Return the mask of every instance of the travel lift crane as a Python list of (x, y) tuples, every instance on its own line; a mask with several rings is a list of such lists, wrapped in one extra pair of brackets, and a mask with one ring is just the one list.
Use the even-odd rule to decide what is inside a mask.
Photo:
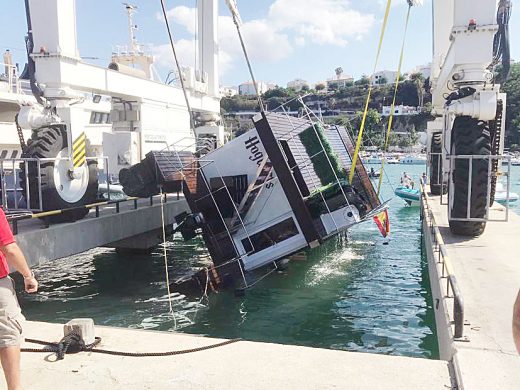
[[(78, 207), (95, 202), (98, 189), (98, 160), (107, 155), (112, 169), (117, 170), (137, 163), (151, 150), (162, 149), (185, 138), (195, 141), (183, 92), (180, 88), (166, 85), (155, 79), (152, 70), (153, 57), (144, 53), (136, 42), (132, 17), (136, 7), (126, 5), (129, 18), (131, 44), (129, 49), (113, 54), (112, 61), (108, 69), (84, 63), (77, 48), (76, 7), (74, 0), (25, 0), (28, 28), (27, 44), (29, 76), (32, 90), (39, 104), (22, 106), (16, 122), (20, 128), (32, 129), (32, 137), (23, 148), (24, 161), (21, 167), (21, 184), (28, 204), (27, 209), (40, 210), (74, 209), (69, 212), (52, 217), (54, 222), (82, 219), (89, 211)], [(191, 107), (198, 116), (195, 135), (212, 136), (223, 142), (223, 127), (218, 125), (220, 108), (217, 37), (218, 0), (203, 0), (198, 2), (198, 23), (204, 26), (198, 46), (200, 62), (198, 69), (183, 68), (182, 73)], [(106, 98), (111, 102), (110, 116), (113, 132), (103, 134), (103, 152), (97, 150), (96, 157), (89, 147), (89, 138), (95, 137), (99, 140), (102, 136), (88, 129), (93, 105)]]
[[(428, 144), (431, 193), (435, 195), (445, 195), (448, 191), (448, 211), (450, 228), (454, 234), (466, 236), (478, 236), (484, 232), (489, 213), (489, 209), (493, 202), (504, 147), (506, 95), (500, 92), (500, 83), (506, 80), (510, 65), (508, 24), (512, 6), (511, 0), (500, 0), (497, 7), (497, 0), (433, 0), (433, 32), (434, 52), (431, 79), (431, 89), (433, 97), (433, 115), (437, 118), (428, 124)], [(495, 67), (501, 62), (500, 73), (496, 73)]]

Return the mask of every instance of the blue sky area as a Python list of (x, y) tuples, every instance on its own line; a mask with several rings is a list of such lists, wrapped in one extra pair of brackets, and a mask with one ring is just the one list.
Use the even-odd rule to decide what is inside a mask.
[[(323, 81), (333, 76), (335, 67), (341, 66), (345, 72), (357, 78), (372, 71), (378, 38), (386, 1), (381, 0), (348, 1), (334, 0), (237, 0), (244, 24), (244, 33), (258, 79), (283, 85), (296, 78), (302, 78), (311, 82)], [(108, 65), (113, 46), (128, 43), (128, 37), (126, 13), (121, 1), (107, 0), (77, 0), (79, 48), (82, 56), (99, 58), (87, 61), (103, 66)], [(160, 0), (132, 0), (139, 8), (134, 21), (139, 26), (138, 39), (140, 43), (152, 45), (157, 58), (157, 66), (160, 73), (164, 74), (173, 67), (164, 22), (159, 18)], [(225, 2), (220, 0), (221, 49), (222, 53), (221, 85), (237, 85), (249, 79), (247, 71)], [(413, 9), (404, 67), (405, 71), (431, 61), (431, 0), (426, 0), (424, 6)], [(183, 63), (192, 65), (195, 60), (195, 14), (196, 0), (167, 1), (170, 18)], [(25, 63), (24, 38), (26, 30), (25, 13), (22, 1), (11, 1), (8, 7), (4, 7), (4, 17), (0, 29), (0, 50), (11, 49), (17, 63)], [(393, 0), (393, 6), (379, 69), (394, 70), (397, 65), (407, 7), (404, 0)], [(518, 6), (514, 9), (511, 23), (512, 57), (520, 60), (520, 46), (515, 39), (520, 36), (520, 12)]]

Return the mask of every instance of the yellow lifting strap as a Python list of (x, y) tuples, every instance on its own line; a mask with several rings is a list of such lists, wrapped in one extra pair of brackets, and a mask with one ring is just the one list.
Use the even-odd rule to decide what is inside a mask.
[[(364, 130), (373, 88), (371, 81), (369, 87), (368, 94), (363, 115), (356, 146), (354, 154), (352, 158), (352, 165), (350, 170), (349, 179), (349, 183), (352, 184), (354, 176), (360, 149), (362, 144)], [(376, 71), (378, 66), (383, 42), (389, 17), (392, 0), (388, 0), (387, 3), (383, 24), (381, 30), (377, 54), (374, 66), (373, 75)]]
[(395, 81), (395, 86), (393, 98), (391, 106), (387, 130), (385, 139), (384, 150), (381, 169), (378, 185), (377, 194), (379, 196), (381, 191), (382, 181), (384, 174), (386, 155), (388, 149), (390, 136), (392, 128), (396, 101), (401, 74), (405, 47), (410, 17), (412, 5), (411, 4), (408, 8), (405, 25), (405, 27), (402, 45), (397, 73)]

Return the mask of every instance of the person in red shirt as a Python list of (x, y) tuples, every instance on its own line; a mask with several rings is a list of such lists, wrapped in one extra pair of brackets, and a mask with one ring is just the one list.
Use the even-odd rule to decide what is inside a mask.
[(14, 288), (14, 282), (9, 276), (9, 266), (14, 268), (23, 275), (24, 279), (25, 291), (29, 293), (35, 293), (38, 288), (38, 283), (29, 267), (23, 254), (16, 242), (4, 212), (0, 207), (0, 360), (4, 373), (7, 384), (8, 390), (21, 390), (20, 373), (20, 346), (23, 340), (23, 324), (25, 319), (21, 312)]

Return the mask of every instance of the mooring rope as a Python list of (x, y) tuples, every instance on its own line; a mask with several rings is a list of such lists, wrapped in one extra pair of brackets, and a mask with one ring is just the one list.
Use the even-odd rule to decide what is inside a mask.
[(174, 320), (174, 329), (177, 329), (177, 324), (175, 314), (174, 315), (172, 300), (170, 286), (168, 266), (167, 247), (165, 216), (164, 209), (164, 195), (162, 187), (160, 188), (161, 208), (161, 214), (163, 245), (163, 252), (165, 272), (165, 277), (167, 289), (169, 308), (169, 313)]
[(92, 344), (85, 345), (81, 338), (81, 336), (75, 333), (71, 333), (63, 338), (57, 343), (34, 339), (26, 339), (25, 341), (29, 343), (44, 345), (44, 348), (22, 348), (21, 351), (31, 353), (56, 353), (58, 361), (64, 359), (64, 355), (68, 353), (87, 352), (126, 357), (163, 357), (180, 355), (204, 351), (236, 343), (243, 340), (238, 338), (227, 340), (214, 344), (182, 350), (159, 352), (129, 352), (99, 349), (95, 347), (101, 342), (101, 337), (96, 337)]

